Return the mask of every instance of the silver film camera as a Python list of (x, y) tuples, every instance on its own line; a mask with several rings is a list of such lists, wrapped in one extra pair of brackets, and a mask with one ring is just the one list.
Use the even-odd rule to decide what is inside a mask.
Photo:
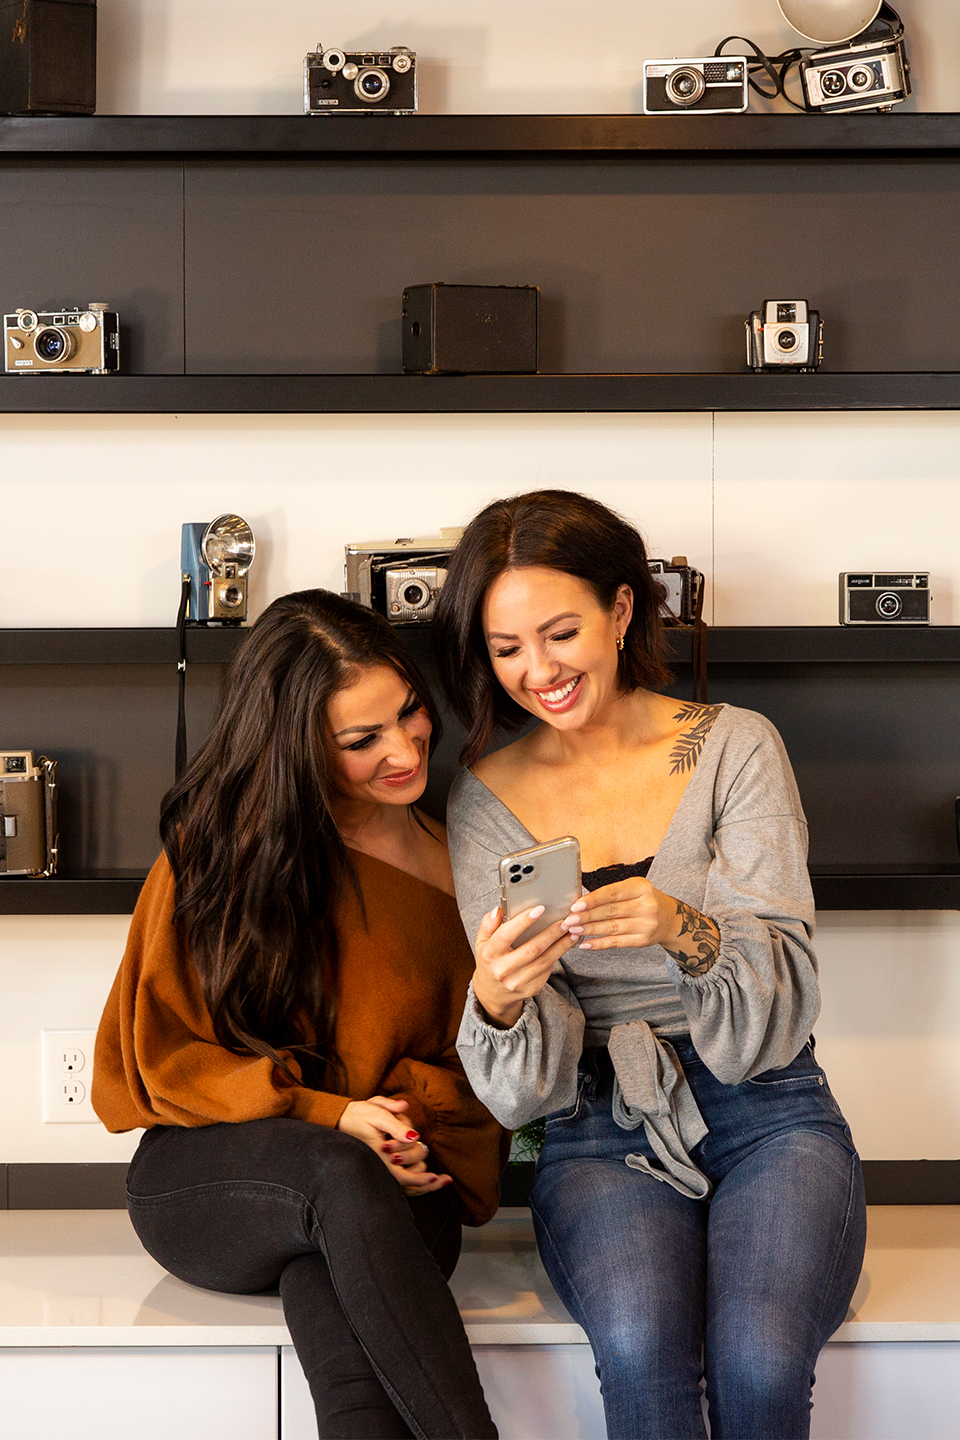
[(446, 578), (446, 564), (462, 532), (461, 527), (443, 528), (438, 536), (414, 538), (402, 537), (391, 541), (354, 543), (347, 546), (345, 552), (345, 594), (370, 608), (378, 610), (392, 623), (400, 625), (429, 623), (434, 617), (438, 595)]
[(0, 876), (51, 876), (56, 873), (58, 854), (56, 761), (40, 755), (35, 762), (33, 751), (13, 750), (0, 753)]
[(708, 114), (741, 113), (748, 108), (748, 63), (744, 56), (715, 56), (689, 59), (649, 60), (643, 64), (643, 114)]
[(806, 300), (766, 300), (761, 310), (752, 311), (746, 322), (747, 365), (755, 371), (791, 369), (804, 371), (815, 370), (822, 362), (822, 327), (819, 312), (810, 309)]
[(842, 572), (839, 577), (839, 620), (842, 625), (893, 625), (904, 626), (929, 624), (932, 598), (929, 587), (929, 572), (886, 571), (882, 572)]
[(105, 374), (118, 372), (119, 366), (119, 316), (104, 303), (92, 302), (85, 307), (68, 306), (57, 309), (35, 311), (23, 308), (4, 316), (5, 371), (10, 374)]
[(349, 51), (335, 47), (327, 49), (318, 44), (316, 52), (308, 53), (304, 60), (304, 112), (313, 114), (353, 113), (411, 113), (417, 111), (417, 72), (415, 52), (404, 46), (376, 51)]
[(247, 616), (247, 575), (255, 556), (256, 544), (252, 529), (241, 516), (226, 514), (208, 522), (183, 523), (181, 541), (181, 576), (184, 587), (189, 587), (185, 619), (192, 623), (240, 624)]

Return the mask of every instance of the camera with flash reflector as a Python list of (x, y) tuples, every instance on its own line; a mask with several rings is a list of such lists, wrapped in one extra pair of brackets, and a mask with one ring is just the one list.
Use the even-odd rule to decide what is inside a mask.
[(225, 514), (210, 522), (185, 523), (182, 527), (181, 560), (182, 580), (189, 588), (185, 618), (192, 623), (240, 624), (247, 617), (247, 574), (255, 554), (255, 538), (249, 524), (237, 515)]

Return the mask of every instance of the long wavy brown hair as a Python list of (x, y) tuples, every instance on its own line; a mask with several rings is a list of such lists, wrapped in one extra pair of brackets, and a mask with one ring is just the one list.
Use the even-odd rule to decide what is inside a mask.
[(633, 525), (597, 500), (575, 492), (542, 489), (491, 503), (470, 521), (452, 555), (439, 598), (432, 632), (439, 679), (451, 708), (468, 733), (459, 758), (468, 767), (481, 756), (497, 730), (512, 734), (530, 719), (529, 713), (509, 697), (496, 679), (483, 632), (482, 609), (488, 589), (503, 572), (533, 565), (562, 571), (587, 583), (603, 608), (612, 610), (620, 585), (631, 586), (635, 603), (618, 669), (618, 685), (623, 694), (642, 688), (661, 691), (671, 681), (660, 611), (665, 592), (651, 574), (642, 537)]
[[(362, 669), (390, 664), (421, 700), (433, 724), (431, 752), (442, 733), (438, 714), (422, 675), (393, 628), (378, 613), (318, 588), (277, 598), (260, 616), (230, 668), (212, 732), (161, 806), (160, 834), (176, 881), (175, 927), (198, 972), (218, 1042), (232, 1052), (269, 1057), (289, 1079), (320, 1088), (342, 1091), (345, 1076), (335, 1043), (339, 962), (337, 910), (349, 885), (363, 901), (332, 811), (332, 771), (325, 724), (330, 697), (355, 682)], [(281, 1052), (293, 1056), (301, 1074), (294, 1073)]]

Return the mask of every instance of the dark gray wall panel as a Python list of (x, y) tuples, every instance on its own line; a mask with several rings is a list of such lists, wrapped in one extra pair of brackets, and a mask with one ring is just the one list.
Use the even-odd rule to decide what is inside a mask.
[[(133, 374), (183, 373), (182, 166), (175, 164), (74, 163), (63, 167), (19, 161), (0, 166), (0, 252), (2, 267), (0, 304), (6, 314), (18, 307), (43, 308), (75, 302), (105, 301), (120, 314), (121, 370)], [(59, 376), (45, 383), (61, 383)]]
[[(173, 781), (177, 694), (176, 669), (170, 666), (0, 667), (1, 749), (32, 749), (57, 759), (60, 800), (61, 872), (149, 868), (160, 850), (157, 829), (160, 800)], [(193, 751), (207, 734), (219, 690), (220, 666), (191, 666), (188, 673), (188, 740)]]
[(955, 865), (959, 862), (953, 809), (960, 782), (956, 758), (956, 737), (960, 730), (960, 695), (955, 666), (926, 665), (762, 667), (716, 666), (710, 677), (710, 699), (744, 706), (764, 713), (780, 730), (794, 768), (810, 830), (811, 865)]
[(543, 292), (541, 367), (546, 371), (736, 371), (744, 368), (743, 317), (768, 296), (805, 296), (824, 316), (826, 368), (842, 371), (960, 369), (960, 289), (947, 238), (960, 228), (960, 171), (949, 162), (659, 161), (591, 158), (586, 161), (231, 163), (189, 162), (185, 178), (187, 372), (389, 373), (400, 369), (399, 301), (404, 285), (428, 281), (540, 284)]

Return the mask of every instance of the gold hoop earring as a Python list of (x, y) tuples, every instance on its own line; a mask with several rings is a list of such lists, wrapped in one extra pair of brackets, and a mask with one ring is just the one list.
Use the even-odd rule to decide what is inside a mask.
[(622, 652), (624, 650), (625, 640), (623, 634), (617, 634), (617, 647), (619, 652)]

